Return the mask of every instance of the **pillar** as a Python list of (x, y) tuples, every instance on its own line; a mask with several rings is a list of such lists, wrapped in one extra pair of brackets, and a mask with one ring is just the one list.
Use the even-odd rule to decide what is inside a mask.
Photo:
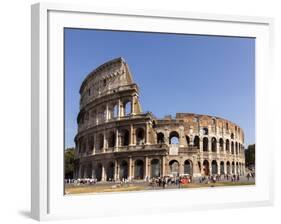
[(135, 105), (135, 96), (134, 94), (131, 98), (131, 114), (134, 115), (135, 113), (135, 107), (134, 109)]
[(133, 125), (131, 123), (130, 128), (130, 140), (129, 145), (131, 145), (129, 146), (134, 145), (135, 139), (133, 138), (135, 138)]
[(108, 122), (109, 116), (108, 103), (106, 105), (105, 117), (105, 121)]
[(122, 100), (118, 99), (118, 106), (117, 104), (118, 108), (118, 117), (119, 119), (122, 115), (121, 112), (122, 114), (121, 107), (121, 101)]
[[(212, 138), (208, 138), (208, 152), (211, 152), (212, 142)], [(209, 130), (210, 130), (210, 129), (209, 128)]]
[(129, 170), (128, 175), (129, 176), (128, 179), (131, 180), (132, 176), (132, 157), (129, 157), (129, 162), (128, 166)]
[(199, 149), (200, 153), (203, 152), (203, 138), (199, 138)]
[(163, 156), (162, 159), (161, 164), (162, 166), (161, 173), (163, 177), (165, 174), (165, 162), (166, 164), (165, 156)]
[(149, 124), (147, 121), (145, 130), (146, 132), (145, 138), (145, 142), (146, 144), (150, 144), (149, 141)]
[(150, 176), (149, 173), (149, 163), (148, 165), (149, 161), (147, 155), (145, 158), (145, 178)]
[(221, 175), (220, 174), (220, 161), (217, 161), (217, 174)]
[(119, 133), (118, 129), (116, 129), (115, 136), (116, 140), (115, 138), (115, 151), (118, 151), (119, 143)]
[(107, 148), (107, 135), (106, 137), (107, 134), (104, 130), (103, 137), (104, 137), (103, 141), (104, 139), (103, 143), (104, 141), (103, 146), (103, 152), (105, 152)]

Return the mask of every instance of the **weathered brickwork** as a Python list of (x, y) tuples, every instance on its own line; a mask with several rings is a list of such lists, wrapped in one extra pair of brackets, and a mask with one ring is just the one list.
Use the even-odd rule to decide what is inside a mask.
[(78, 133), (75, 138), (76, 147), (75, 174), (75, 178), (96, 178), (100, 181), (127, 179), (142, 179), (160, 176), (178, 175), (187, 174), (194, 176), (206, 176), (216, 174), (236, 174), (243, 175), (245, 171), (244, 142), (244, 132), (239, 126), (225, 119), (213, 116), (185, 113), (177, 113), (175, 118), (168, 116), (158, 120), (152, 113), (143, 113), (139, 100), (139, 87), (134, 83), (128, 66), (122, 58), (117, 58), (100, 66), (90, 73), (83, 82), (80, 89), (80, 111), (77, 118), (78, 126)]

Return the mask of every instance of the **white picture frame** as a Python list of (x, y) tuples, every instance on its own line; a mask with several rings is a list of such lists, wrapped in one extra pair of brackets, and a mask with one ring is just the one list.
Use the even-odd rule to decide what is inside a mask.
[[(88, 217), (115, 216), (119, 215), (162, 212), (177, 212), (202, 209), (245, 207), (252, 206), (269, 205), (273, 204), (273, 153), (275, 145), (266, 129), (272, 121), (271, 111), (273, 107), (271, 99), (273, 92), (272, 86), (273, 74), (271, 70), (273, 41), (273, 19), (257, 17), (205, 14), (200, 13), (157, 11), (114, 9), (102, 9), (88, 6), (39, 3), (32, 6), (32, 127), (32, 163), (31, 174), (32, 178), (31, 191), (31, 213), (33, 218), (39, 220), (62, 219)], [(110, 30), (126, 30), (216, 35), (256, 37), (256, 43), (256, 158), (256, 185), (213, 189), (190, 189), (183, 191), (171, 191), (116, 193), (94, 195), (72, 196), (65, 196), (63, 191), (64, 187), (63, 176), (63, 27), (112, 29)], [(126, 206), (135, 201), (134, 206)]]

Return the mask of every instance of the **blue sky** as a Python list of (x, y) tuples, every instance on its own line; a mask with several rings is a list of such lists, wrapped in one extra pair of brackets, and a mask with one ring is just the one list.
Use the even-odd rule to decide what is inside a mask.
[(255, 39), (250, 38), (168, 34), (136, 32), (126, 32), (78, 29), (65, 29), (65, 147), (74, 147), (74, 138), (77, 132), (76, 118), (79, 111), (79, 88), (85, 77), (95, 68), (106, 61), (120, 56), (124, 58), (129, 65), (134, 80), (140, 88), (140, 99), (143, 111), (150, 111), (159, 118), (170, 114), (174, 116), (178, 112), (187, 112), (212, 115), (225, 118), (236, 123), (244, 129), (246, 146), (255, 142)]

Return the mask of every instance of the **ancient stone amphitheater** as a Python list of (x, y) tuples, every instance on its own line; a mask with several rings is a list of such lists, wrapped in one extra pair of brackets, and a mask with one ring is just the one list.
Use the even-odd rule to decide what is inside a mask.
[(82, 83), (80, 90), (81, 97), (80, 102), (80, 111), (77, 118), (78, 126), (78, 133), (75, 138), (76, 147), (75, 154), (75, 170), (74, 174), (76, 178), (95, 178), (99, 181), (130, 179), (144, 179), (153, 177), (182, 175), (201, 176), (206, 176), (218, 174), (237, 174), (241, 175), (245, 174), (244, 139), (243, 130), (237, 125), (225, 119), (213, 116), (188, 113), (177, 113), (175, 117), (167, 116), (161, 119), (157, 118), (150, 112), (143, 112), (139, 100), (139, 90), (137, 84), (133, 80), (128, 66), (123, 58), (117, 58), (103, 64), (91, 72)]

